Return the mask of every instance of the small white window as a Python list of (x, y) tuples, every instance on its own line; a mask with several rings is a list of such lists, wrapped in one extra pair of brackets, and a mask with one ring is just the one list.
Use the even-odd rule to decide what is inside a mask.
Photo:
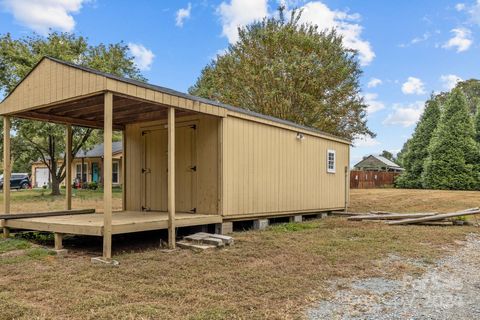
[(330, 173), (335, 173), (336, 171), (336, 166), (335, 162), (336, 162), (335, 150), (327, 150), (327, 172)]

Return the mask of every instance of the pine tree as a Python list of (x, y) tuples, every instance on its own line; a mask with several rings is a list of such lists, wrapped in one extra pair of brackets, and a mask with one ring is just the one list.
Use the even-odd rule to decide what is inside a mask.
[(426, 102), (425, 110), (420, 119), (411, 138), (405, 143), (400, 156), (402, 165), (405, 171), (402, 175), (397, 178), (396, 182), (396, 186), (402, 188), (422, 188), (422, 176), (425, 159), (428, 157), (428, 147), (433, 133), (437, 126), (438, 120), (440, 117), (440, 109), (438, 101), (432, 96), (431, 99)]
[(477, 162), (480, 155), (478, 145), (475, 140), (475, 130), (473, 120), (464, 94), (458, 89), (454, 89), (447, 99), (437, 127), (434, 132), (428, 148), (429, 155), (425, 162), (423, 176), (423, 181), (424, 187), (434, 189), (455, 189), (459, 190), (474, 189), (478, 188), (479, 176)]
[[(477, 109), (475, 116), (475, 126), (476, 136), (476, 140), (480, 145), (480, 106), (478, 106)], [(480, 162), (480, 159), (479, 160)]]

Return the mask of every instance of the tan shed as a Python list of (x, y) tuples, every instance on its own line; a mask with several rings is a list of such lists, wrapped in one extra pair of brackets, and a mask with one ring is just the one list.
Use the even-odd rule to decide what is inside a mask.
[[(99, 235), (104, 237), (104, 259), (111, 258), (111, 234), (169, 228), (170, 244), (174, 247), (175, 227), (181, 226), (225, 223), (230, 221), (288, 216), (344, 209), (348, 202), (348, 173), (350, 141), (286, 121), (134, 80), (122, 78), (45, 56), (37, 65), (0, 105), (0, 114), (4, 116), (5, 129), (5, 176), (11, 167), (9, 162), (9, 129), (10, 116), (65, 124), (68, 132), (71, 125), (105, 129), (104, 149), (111, 149), (111, 130), (121, 130), (124, 134), (124, 207), (122, 212), (111, 213), (111, 185), (105, 184), (105, 209), (103, 215), (74, 215), (68, 198), (72, 195), (67, 188), (66, 210), (74, 218), (44, 217), (2, 220), (5, 232), (10, 228), (20, 228), (51, 231), (60, 234), (66, 233)], [(103, 181), (111, 181), (111, 168), (105, 165)], [(107, 157), (112, 152), (104, 152), (106, 164), (112, 160)], [(9, 213), (9, 200), (5, 204), (5, 212)]]

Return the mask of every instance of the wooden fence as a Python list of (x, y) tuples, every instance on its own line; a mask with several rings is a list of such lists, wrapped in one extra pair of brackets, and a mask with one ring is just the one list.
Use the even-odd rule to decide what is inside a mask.
[(397, 172), (368, 171), (362, 171), (352, 170), (350, 173), (350, 188), (356, 189), (377, 188), (384, 188), (393, 187), (396, 177), (401, 174)]

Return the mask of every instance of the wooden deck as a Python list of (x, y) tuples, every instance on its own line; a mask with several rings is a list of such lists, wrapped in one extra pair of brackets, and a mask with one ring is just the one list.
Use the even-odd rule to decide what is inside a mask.
[[(103, 214), (98, 213), (92, 214), (66, 215), (60, 216), (42, 217), (5, 220), (3, 225), (9, 228), (42, 231), (46, 231), (58, 233), (82, 235), (103, 236)], [(112, 234), (118, 234), (163, 229), (168, 229), (168, 212), (149, 212), (123, 211), (121, 212), (114, 212), (112, 216)], [(176, 227), (181, 227), (221, 223), (223, 218), (219, 215), (212, 215), (181, 213), (176, 213), (175, 223)]]

